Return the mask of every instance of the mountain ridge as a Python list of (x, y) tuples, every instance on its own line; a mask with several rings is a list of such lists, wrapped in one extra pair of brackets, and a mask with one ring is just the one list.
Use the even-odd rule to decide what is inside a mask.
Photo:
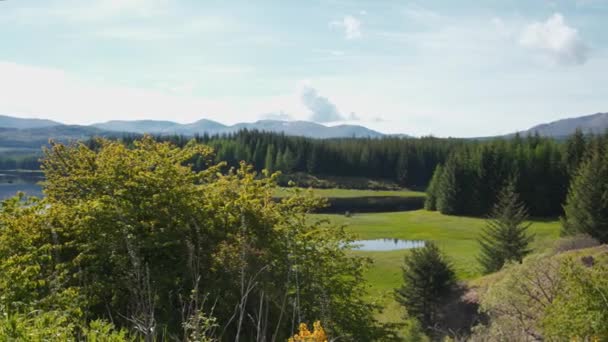
[[(167, 120), (115, 120), (87, 125), (68, 125), (52, 120), (32, 118), (21, 118), (4, 115), (0, 115), (0, 141), (9, 142), (23, 142), (29, 139), (38, 142), (49, 139), (64, 140), (73, 140), (97, 135), (106, 136), (116, 136), (122, 134), (144, 134), (167, 135), (176, 134), (193, 136), (206, 134), (213, 135), (235, 133), (244, 129), (262, 131), (313, 138), (369, 138), (392, 137), (411, 137), (404, 134), (385, 134), (360, 125), (341, 124), (333, 126), (329, 126), (309, 121), (289, 121), (265, 119), (252, 122), (243, 122), (230, 125), (226, 125), (216, 121), (204, 118), (190, 123), (183, 124)], [(536, 134), (549, 137), (562, 138), (572, 134), (579, 128), (586, 133), (602, 133), (608, 129), (608, 112), (599, 112), (594, 114), (566, 118), (536, 125), (526, 130), (516, 132), (521, 135)], [(512, 137), (517, 133), (511, 133), (501, 137)], [(477, 138), (479, 139), (490, 139), (495, 137)]]
[(591, 133), (598, 134), (608, 130), (608, 112), (598, 112), (598, 113), (556, 120), (546, 123), (539, 124), (519, 133), (522, 134), (535, 134), (537, 133), (542, 136), (559, 137), (567, 136), (573, 134), (578, 129), (582, 130), (585, 133)]
[(50, 120), (45, 119), (33, 118), (22, 118), (5, 115), (0, 115), (0, 127), (5, 128), (23, 129), (34, 128), (39, 128), (56, 126), (63, 125), (62, 123)]
[(204, 134), (214, 135), (234, 133), (245, 129), (281, 133), (288, 135), (310, 137), (315, 138), (368, 137), (375, 138), (385, 136), (383, 133), (358, 125), (345, 125), (327, 126), (313, 122), (305, 121), (261, 120), (253, 122), (245, 122), (232, 125), (227, 125), (208, 119), (202, 119), (185, 125), (169, 121), (142, 120), (128, 121), (115, 120), (91, 125), (92, 127), (119, 132), (127, 132), (157, 134), (183, 134), (187, 135)]

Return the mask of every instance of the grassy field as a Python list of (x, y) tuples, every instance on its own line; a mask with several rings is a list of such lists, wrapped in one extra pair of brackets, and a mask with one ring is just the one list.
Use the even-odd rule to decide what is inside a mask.
[[(313, 191), (317, 196), (329, 198), (342, 198), (365, 197), (424, 197), (426, 193), (407, 190), (366, 190), (350, 189), (332, 188), (330, 189), (313, 189)], [(275, 193), (277, 197), (284, 197), (289, 195), (289, 189), (281, 188)]]
[[(437, 243), (453, 263), (456, 269), (458, 277), (462, 280), (470, 280), (480, 275), (476, 257), (479, 251), (476, 239), (485, 223), (485, 219), (443, 215), (439, 213), (422, 210), (402, 212), (359, 214), (349, 217), (342, 215), (326, 215), (318, 214), (314, 217), (328, 219), (336, 223), (346, 225), (348, 230), (356, 234), (361, 239), (394, 238), (413, 240), (431, 240)], [(399, 286), (402, 279), (401, 266), (406, 249), (396, 251), (372, 252), (352, 252), (358, 255), (369, 257), (374, 260), (374, 265), (368, 272), (367, 277), (371, 285), (370, 297), (378, 299), (386, 308), (380, 319), (387, 321), (399, 321), (401, 314), (401, 309), (394, 301), (392, 297), (392, 290)], [(559, 236), (559, 220), (533, 220), (530, 230), (535, 236), (532, 248), (543, 249)]]

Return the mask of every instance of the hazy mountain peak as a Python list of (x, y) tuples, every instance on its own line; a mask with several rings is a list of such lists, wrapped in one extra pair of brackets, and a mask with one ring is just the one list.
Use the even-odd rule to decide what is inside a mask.
[(3, 115), (0, 115), (0, 127), (7, 128), (24, 129), (37, 128), (57, 126), (62, 124), (58, 122), (50, 120), (33, 118), (21, 118)]
[(548, 136), (559, 137), (573, 134), (577, 129), (581, 129), (584, 133), (603, 133), (608, 127), (608, 113), (598, 113), (594, 114), (577, 117), (568, 118), (537, 125), (523, 132), (525, 134), (533, 134), (537, 133), (543, 136)]

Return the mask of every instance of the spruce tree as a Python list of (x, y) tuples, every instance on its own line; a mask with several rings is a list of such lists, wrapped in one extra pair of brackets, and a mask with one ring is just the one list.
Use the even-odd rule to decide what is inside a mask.
[(579, 233), (587, 234), (597, 239), (603, 243), (608, 243), (608, 157), (602, 154), (601, 150), (596, 150), (581, 166), (576, 173), (569, 191), (564, 209), (565, 215), (562, 221), (562, 234), (567, 235)]
[(460, 200), (459, 195), (460, 192), (457, 180), (457, 166), (454, 158), (450, 158), (444, 167), (438, 183), (436, 205), (438, 210), (443, 214), (450, 215), (457, 214), (458, 208), (457, 202)]
[(431, 242), (427, 242), (425, 247), (413, 249), (404, 257), (403, 274), (403, 285), (395, 291), (396, 300), (407, 310), (409, 316), (416, 318), (427, 331), (439, 324), (444, 318), (443, 308), (448, 301), (456, 292), (456, 278), (452, 266), (445, 258), (437, 246)]
[(441, 164), (438, 164), (434, 172), (426, 192), (425, 209), (431, 211), (437, 210), (437, 194), (441, 177), (443, 172), (443, 168)]
[(318, 169), (318, 155), (317, 148), (312, 147), (309, 157), (306, 162), (306, 164), (307, 172), (312, 175), (316, 173)]
[(296, 161), (295, 157), (293, 153), (289, 147), (286, 147), (282, 155), (281, 161), (282, 165), (281, 169), (286, 173), (288, 173), (292, 172), (295, 166)]
[(276, 169), (274, 169), (274, 165), (275, 152), (274, 145), (268, 145), (266, 152), (265, 161), (265, 166), (264, 168), (270, 172), (272, 172)]
[(400, 185), (404, 186), (408, 183), (409, 179), (408, 168), (408, 157), (406, 153), (402, 151), (397, 158), (395, 174), (396, 174), (397, 181)]
[(583, 159), (585, 152), (587, 149), (587, 142), (583, 132), (578, 128), (575, 133), (567, 139), (565, 144), (564, 159), (566, 166), (567, 171), (569, 175), (574, 175), (580, 164)]
[(481, 253), (478, 259), (483, 269), (484, 274), (490, 273), (500, 270), (507, 261), (512, 261), (521, 262), (524, 256), (530, 252), (529, 245), (533, 238), (528, 232), (529, 224), (525, 223), (528, 218), (527, 210), (516, 192), (513, 182), (509, 182), (501, 191), (498, 196), (498, 201), (494, 207), (478, 241), (480, 245)]

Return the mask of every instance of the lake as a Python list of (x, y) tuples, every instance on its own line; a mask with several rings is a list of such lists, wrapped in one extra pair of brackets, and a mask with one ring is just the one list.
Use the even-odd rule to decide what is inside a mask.
[(42, 190), (39, 182), (43, 181), (44, 179), (42, 172), (38, 171), (5, 170), (0, 170), (0, 200), (4, 200), (13, 196), (20, 191), (24, 192), (28, 195), (37, 196), (42, 196)]
[(424, 247), (426, 241), (418, 240), (412, 240), (390, 239), (386, 238), (384, 239), (362, 240), (355, 241), (355, 246), (354, 250), (363, 251), (389, 251), (396, 250), (417, 248)]

